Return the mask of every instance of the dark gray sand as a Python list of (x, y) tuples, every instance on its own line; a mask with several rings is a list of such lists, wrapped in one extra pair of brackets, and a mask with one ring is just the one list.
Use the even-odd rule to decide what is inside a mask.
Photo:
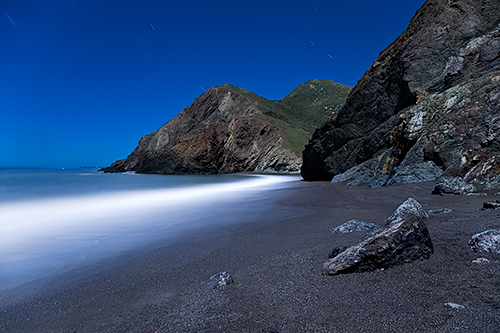
[[(412, 184), (374, 189), (359, 186), (346, 188), (344, 184), (313, 183), (301, 182), (295, 188), (278, 190), (274, 194), (277, 199), (272, 211), (260, 215), (251, 223), (239, 223), (222, 228), (205, 230), (189, 234), (172, 244), (157, 244), (146, 249), (138, 250), (48, 279), (29, 284), (0, 296), (0, 332), (7, 332), (500, 332), (500, 255), (473, 253), (466, 244), (473, 234), (492, 228), (500, 228), (500, 211), (481, 211), (482, 202), (496, 198), (490, 192), (488, 196), (438, 196), (430, 194), (434, 183)], [(409, 196), (418, 200), (425, 209), (452, 208), (452, 214), (432, 214), (426, 221), (436, 250), (429, 260), (419, 261), (381, 271), (334, 276), (322, 276), (321, 268), (334, 246), (355, 244), (364, 236), (363, 232), (347, 234), (330, 234), (329, 229), (354, 218), (381, 224)], [(208, 287), (209, 277), (221, 271), (229, 271), (235, 282), (222, 290), (215, 290)], [(480, 264), (472, 261), (482, 256), (491, 262)], [(461, 304), (463, 308), (444, 306), (449, 303)], [(39, 287), (45, 281), (45, 288)]]

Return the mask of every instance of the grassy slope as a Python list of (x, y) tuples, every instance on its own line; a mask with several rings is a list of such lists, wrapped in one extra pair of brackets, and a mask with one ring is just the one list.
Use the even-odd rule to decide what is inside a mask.
[(348, 86), (343, 85), (327, 80), (311, 80), (297, 87), (288, 95), (281, 100), (271, 101), (238, 87), (227, 85), (222, 85), (226, 88), (247, 98), (252, 101), (257, 101), (259, 109), (263, 112), (262, 118), (280, 129), (290, 145), (293, 151), (299, 156), (310, 138), (315, 128), (321, 125), (335, 115), (342, 106), (352, 88)]

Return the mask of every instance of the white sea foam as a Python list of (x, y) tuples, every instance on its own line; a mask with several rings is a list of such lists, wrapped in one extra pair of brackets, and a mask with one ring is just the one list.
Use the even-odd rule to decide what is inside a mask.
[[(106, 251), (111, 253), (139, 245), (172, 225), (185, 225), (189, 229), (189, 222), (206, 218), (213, 214), (222, 214), (216, 207), (241, 202), (266, 189), (281, 187), (300, 178), (293, 176), (268, 176), (260, 175), (233, 182), (227, 182), (159, 189), (149, 189), (87, 193), (82, 195), (61, 196), (12, 201), (0, 203), (0, 285), (3, 271), (12, 270), (20, 263), (24, 261), (24, 268), (34, 265), (41, 265), (33, 260), (46, 261), (56, 253), (59, 259), (64, 256), (74, 257), (76, 250), (79, 257), (96, 250), (95, 243), (109, 243), (98, 251), (101, 255)], [(147, 235), (144, 240), (141, 235)]]

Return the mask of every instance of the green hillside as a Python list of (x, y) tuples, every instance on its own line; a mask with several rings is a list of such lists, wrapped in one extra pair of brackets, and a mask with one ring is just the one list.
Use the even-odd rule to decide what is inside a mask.
[(316, 79), (307, 82), (295, 88), (292, 92), (282, 99), (274, 101), (266, 99), (244, 89), (230, 85), (222, 85), (226, 88), (249, 99), (253, 102), (257, 102), (259, 108), (263, 113), (263, 119), (278, 127), (289, 142), (293, 151), (300, 156), (302, 151), (310, 138), (315, 128), (321, 125), (331, 118), (335, 116), (342, 106), (352, 88), (332, 81)]

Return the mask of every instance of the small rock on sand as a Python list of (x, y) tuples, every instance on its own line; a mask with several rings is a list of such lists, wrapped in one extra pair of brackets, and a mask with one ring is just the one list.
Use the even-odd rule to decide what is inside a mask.
[(483, 208), (486, 209), (494, 209), (496, 210), (500, 208), (500, 200), (494, 200), (492, 201), (488, 201), (483, 203)]
[(450, 209), (446, 208), (443, 208), (439, 209), (435, 209), (426, 211), (430, 214), (445, 214), (450, 213), (453, 211)]
[(486, 258), (480, 258), (473, 260), (472, 263), (482, 264), (485, 263), (489, 263), (490, 261)]
[(223, 290), (226, 286), (234, 283), (233, 279), (229, 273), (224, 271), (216, 274), (210, 277), (210, 280), (208, 284), (212, 289), (221, 290)]
[(448, 302), (449, 303), (445, 303), (444, 305), (455, 309), (463, 309), (466, 307), (464, 306), (459, 304)]
[(474, 235), (471, 238), (468, 243), (472, 251), (479, 252), (500, 253), (500, 230), (495, 229), (491, 229)]

